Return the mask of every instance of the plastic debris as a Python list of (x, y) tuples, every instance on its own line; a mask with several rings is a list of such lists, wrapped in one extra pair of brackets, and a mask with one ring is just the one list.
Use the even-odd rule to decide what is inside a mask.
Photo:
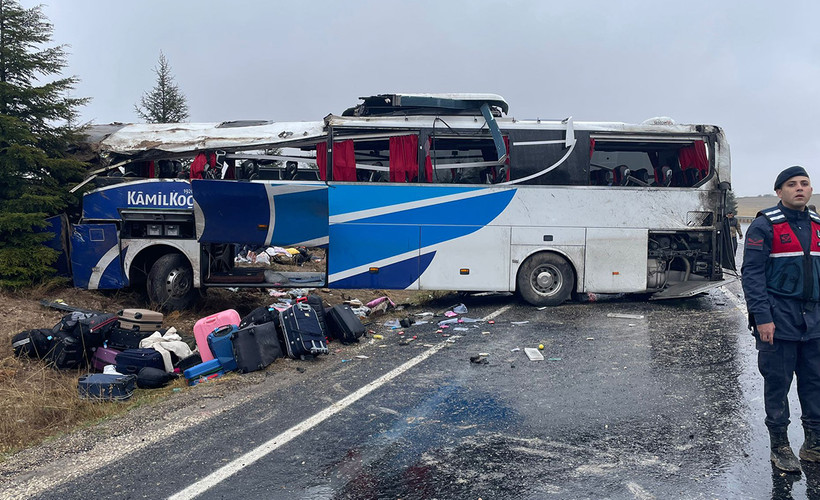
[(463, 303), (453, 307), (453, 312), (457, 314), (463, 314), (467, 313), (467, 308)]
[(491, 324), (495, 324), (495, 321), (494, 320), (490, 320), (486, 323)]
[(513, 325), (523, 325), (529, 323), (529, 321), (515, 321), (510, 323)]
[(591, 341), (595, 340), (594, 337), (587, 337), (586, 340)]
[(452, 318), (458, 315), (453, 311), (446, 311), (443, 315), (449, 318)]
[(541, 306), (543, 307), (538, 307), (537, 310), (543, 310), (547, 308), (547, 306)]
[(377, 334), (373, 335), (373, 337), (374, 339), (379, 340), (383, 339), (383, 335)]
[(537, 348), (532, 348), (528, 347), (523, 349), (530, 361), (539, 361), (544, 360), (544, 356), (541, 353)]
[(423, 317), (430, 317), (434, 316), (434, 313), (432, 312), (424, 312), (420, 313), (417, 313), (416, 316)]
[(481, 334), (486, 335), (490, 334), (490, 332), (488, 331), (482, 331)]
[(511, 348), (510, 352), (519, 352), (520, 350), (521, 349), (517, 347), (512, 349)]
[(443, 320), (438, 322), (439, 327), (443, 327), (442, 326), (454, 323), (458, 323), (458, 319), (456, 318), (450, 318), (452, 319)]
[(380, 304), (385, 303), (390, 307), (396, 307), (396, 304), (390, 299), (386, 296), (381, 296), (383, 297), (376, 298), (365, 304), (368, 307), (372, 309), (373, 308)]
[(463, 323), (475, 323), (481, 321), (478, 319), (466, 317), (462, 317), (458, 319), (458, 322)]
[(369, 359), (369, 357), (365, 355), (356, 355), (358, 356), (354, 356), (358, 359)]
[(609, 313), (608, 312), (607, 317), (613, 318), (632, 319), (643, 319), (644, 315), (635, 314), (613, 313)]
[(384, 326), (389, 328), (396, 329), (400, 327), (400, 323), (399, 323), (398, 319), (393, 319), (386, 321), (384, 324)]
[(452, 329), (455, 331), (468, 331), (469, 329), (465, 327), (456, 327)]

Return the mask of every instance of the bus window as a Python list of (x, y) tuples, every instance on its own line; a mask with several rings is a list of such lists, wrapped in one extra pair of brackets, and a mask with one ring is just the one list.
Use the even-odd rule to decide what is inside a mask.
[(710, 156), (704, 140), (684, 140), (673, 142), (662, 142), (646, 140), (607, 140), (594, 138), (590, 140), (591, 154), (589, 183), (593, 185), (608, 186), (627, 186), (690, 187), (697, 185), (710, 175)]
[(432, 168), (432, 183), (443, 183), (480, 184), (504, 182), (508, 179), (509, 162), (499, 164), (494, 142), (491, 137), (472, 137), (434, 136), (431, 142), (430, 153)]

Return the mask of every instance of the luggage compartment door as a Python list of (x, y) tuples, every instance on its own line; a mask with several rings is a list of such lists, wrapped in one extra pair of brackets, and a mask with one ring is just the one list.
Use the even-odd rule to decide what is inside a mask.
[(74, 286), (79, 288), (96, 289), (118, 289), (128, 285), (122, 269), (121, 252), (116, 224), (82, 224), (74, 225), (71, 236), (71, 264), (73, 275)]
[(440, 289), (470, 291), (497, 290), (506, 289), (509, 280), (510, 244), (510, 227), (494, 226), (426, 226), (421, 228), (421, 247), (424, 252), (431, 251), (434, 256), (429, 266), (420, 277), (420, 288), (428, 290)]
[(342, 223), (330, 225), (330, 243), (328, 253), (329, 288), (418, 289), (418, 276), (429, 263), (432, 255), (419, 258), (419, 227), (414, 225)]
[(648, 229), (587, 228), (585, 256), (584, 290), (591, 292), (608, 293), (635, 292), (646, 291), (647, 285)]

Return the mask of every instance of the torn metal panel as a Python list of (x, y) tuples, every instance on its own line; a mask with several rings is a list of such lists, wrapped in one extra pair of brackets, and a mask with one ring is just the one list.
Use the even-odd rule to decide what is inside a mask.
[(248, 126), (237, 125), (238, 122), (230, 122), (230, 126), (220, 123), (135, 124), (126, 126), (109, 135), (101, 143), (101, 151), (111, 154), (139, 156), (150, 151), (178, 154), (207, 150), (245, 150), (278, 147), (301, 140), (321, 137), (325, 132), (323, 122), (286, 122), (258, 124), (254, 122)]
[(651, 296), (649, 300), (658, 300), (691, 297), (714, 288), (736, 281), (737, 278), (732, 277), (718, 281), (688, 281), (671, 286)]

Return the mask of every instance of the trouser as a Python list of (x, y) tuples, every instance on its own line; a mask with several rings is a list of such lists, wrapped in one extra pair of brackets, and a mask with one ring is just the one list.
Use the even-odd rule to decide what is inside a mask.
[(732, 238), (733, 253), (736, 254), (738, 246), (738, 243), (737, 238), (733, 237)]
[(758, 368), (764, 379), (764, 401), (766, 416), (765, 422), (768, 428), (789, 426), (790, 421), (788, 394), (793, 377), (797, 375), (797, 390), (801, 408), (801, 417), (804, 427), (820, 431), (820, 339), (805, 341), (790, 341), (775, 339), (772, 345), (762, 342), (757, 338), (756, 343), (758, 354)]

